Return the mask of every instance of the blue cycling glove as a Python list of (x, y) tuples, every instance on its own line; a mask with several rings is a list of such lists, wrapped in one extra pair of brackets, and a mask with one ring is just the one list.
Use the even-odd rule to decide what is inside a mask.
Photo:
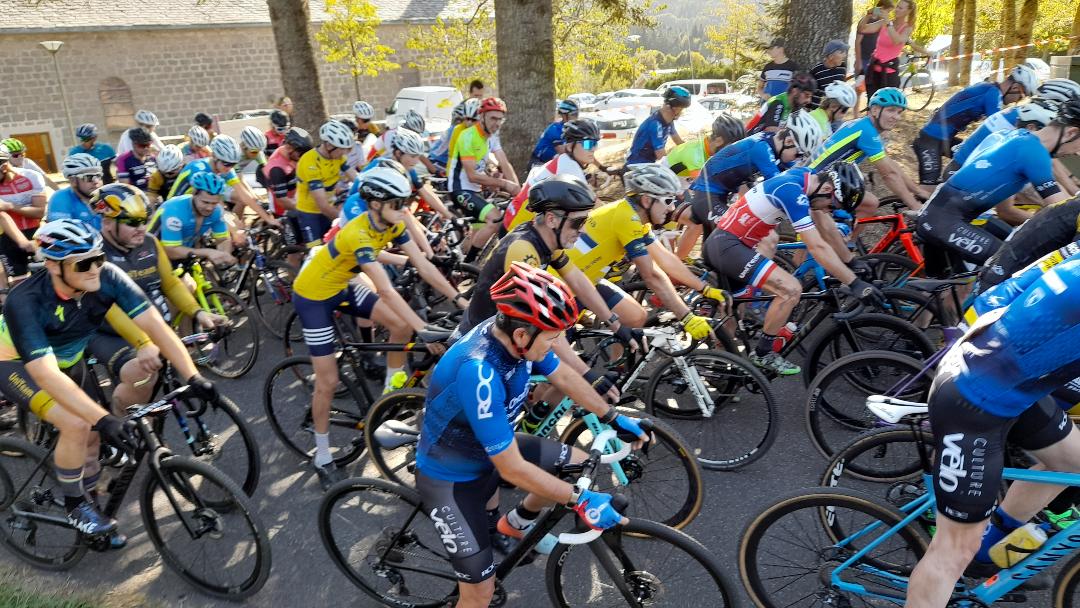
[(646, 435), (638, 420), (625, 415), (619, 414), (611, 421), (607, 423), (612, 429), (616, 430), (621, 440), (633, 442), (639, 440)]
[(593, 530), (605, 530), (621, 523), (622, 517), (611, 505), (612, 495), (584, 489), (574, 509), (585, 523)]

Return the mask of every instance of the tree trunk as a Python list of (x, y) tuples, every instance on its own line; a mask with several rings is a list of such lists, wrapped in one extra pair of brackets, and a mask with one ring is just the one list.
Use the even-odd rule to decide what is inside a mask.
[(972, 80), (971, 70), (972, 64), (972, 55), (975, 50), (976, 24), (976, 0), (965, 0), (964, 13), (964, 34), (962, 53), (968, 56), (961, 63), (961, 83), (966, 84), (971, 84)]
[[(949, 50), (949, 55), (955, 57), (961, 54), (962, 47), (961, 40), (964, 34), (963, 23), (964, 8), (967, 0), (954, 0), (954, 11), (952, 25), (952, 31)], [(949, 86), (958, 86), (960, 83), (960, 74), (961, 60), (954, 59), (948, 62), (949, 76)]]
[[(1020, 9), (1016, 25), (1016, 39), (1014, 44), (1021, 45), (1031, 44), (1034, 24), (1037, 17), (1038, 5), (1038, 0), (1023, 0)], [(1013, 51), (1013, 57), (1018, 64), (1021, 58), (1027, 58), (1033, 47), (1027, 47)]]
[(510, 161), (521, 179), (525, 176), (530, 154), (537, 138), (553, 118), (555, 94), (555, 74), (553, 45), (552, 0), (495, 0), (496, 42), (499, 92), (508, 106), (508, 119), (503, 125), (500, 138)]
[(1071, 40), (1069, 49), (1069, 53), (1075, 55), (1080, 53), (1080, 3), (1078, 3), (1076, 12), (1072, 26), (1071, 33)]
[(327, 117), (314, 46), (309, 29), (310, 17), (308, 0), (266, 0), (272, 25), (284, 94), (292, 99), (294, 106), (292, 123), (315, 133)]
[[(1007, 47), (1015, 45), (1016, 9), (1016, 0), (1002, 0), (1001, 27), (1002, 35), (1000, 41), (1000, 47)], [(1016, 62), (1016, 53), (1013, 51), (1003, 51), (1003, 57), (1006, 70), (1010, 69)]]
[(785, 6), (785, 14), (782, 19), (781, 34), (786, 42), (785, 53), (807, 71), (823, 59), (822, 54), (825, 44), (832, 39), (848, 40), (853, 19), (852, 4), (851, 0), (789, 0)]

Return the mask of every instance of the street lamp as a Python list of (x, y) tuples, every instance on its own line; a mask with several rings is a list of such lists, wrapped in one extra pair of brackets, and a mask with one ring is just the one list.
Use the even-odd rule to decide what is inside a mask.
[(73, 137), (75, 129), (67, 99), (57, 58), (57, 54), (60, 50), (64, 43), (60, 41), (51, 40), (53, 41), (43, 41), (39, 43), (52, 57), (54, 67), (61, 99), (65, 114), (68, 128), (67, 137)]

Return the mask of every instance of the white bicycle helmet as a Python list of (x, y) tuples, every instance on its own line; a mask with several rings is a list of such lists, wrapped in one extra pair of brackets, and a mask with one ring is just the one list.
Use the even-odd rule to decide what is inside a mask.
[(192, 145), (203, 148), (209, 145), (211, 140), (209, 133), (202, 126), (195, 125), (189, 129), (187, 135)]
[(1020, 85), (1024, 91), (1025, 95), (1030, 96), (1035, 94), (1039, 85), (1037, 73), (1029, 66), (1022, 64), (1014, 67), (1008, 75), (1015, 83)]
[(98, 174), (103, 175), (103, 170), (99, 160), (90, 154), (84, 153), (75, 153), (65, 158), (62, 164), (62, 175), (66, 178), (70, 179), (77, 176)]
[(826, 136), (819, 122), (803, 110), (798, 110), (790, 115), (785, 126), (795, 142), (797, 150), (804, 156), (811, 154), (824, 142)]
[(407, 129), (398, 129), (394, 131), (391, 143), (392, 148), (405, 154), (420, 155), (426, 153), (426, 147), (425, 143), (419, 134)]
[(1035, 98), (1028, 102), (1017, 107), (1018, 117), (1018, 123), (1035, 123), (1043, 127), (1047, 126), (1056, 116), (1058, 111), (1058, 104), (1054, 102), (1039, 98)]
[(1046, 81), (1037, 88), (1038, 97), (1051, 101), (1059, 103), (1063, 103), (1075, 98), (1080, 98), (1080, 84), (1065, 78), (1054, 78)]
[(426, 126), (425, 119), (418, 113), (414, 110), (409, 110), (405, 115), (399, 126), (420, 134), (424, 133)]
[(136, 112), (134, 119), (138, 124), (154, 127), (158, 126), (160, 123), (155, 114), (146, 110), (140, 110)]
[(372, 120), (375, 114), (374, 109), (369, 102), (362, 101), (356, 101), (353, 105), (353, 112), (357, 118), (365, 120)]
[(242, 160), (243, 154), (237, 141), (229, 135), (219, 135), (212, 140), (210, 146), (211, 152), (215, 158), (223, 162), (236, 164)]
[(391, 167), (378, 166), (360, 174), (358, 178), (359, 193), (366, 201), (382, 201), (406, 198), (412, 195), (412, 186), (403, 173)]
[(319, 136), (323, 143), (327, 143), (338, 148), (352, 148), (354, 144), (355, 140), (352, 130), (346, 125), (331, 119), (320, 127)]
[(254, 126), (248, 125), (243, 128), (241, 134), (241, 144), (249, 150), (264, 150), (268, 143), (264, 133)]
[(156, 165), (159, 170), (164, 173), (170, 173), (179, 170), (183, 165), (183, 155), (181, 149), (174, 144), (169, 144), (156, 156)]
[(826, 86), (824, 90), (824, 98), (837, 100), (844, 108), (851, 108), (855, 106), (857, 99), (857, 94), (854, 88), (847, 84), (839, 81), (833, 81)]
[(34, 239), (39, 242), (42, 254), (45, 258), (53, 260), (78, 259), (94, 256), (101, 252), (103, 247), (103, 240), (99, 231), (89, 224), (79, 219), (66, 219), (56, 220), (43, 224), (34, 235)]
[(475, 120), (479, 117), (480, 100), (476, 98), (469, 98), (463, 102), (463, 118), (470, 120)]
[(652, 196), (665, 197), (675, 196), (683, 189), (679, 178), (666, 164), (658, 163), (644, 163), (629, 166), (629, 170), (624, 174), (624, 186), (627, 194), (647, 194)]

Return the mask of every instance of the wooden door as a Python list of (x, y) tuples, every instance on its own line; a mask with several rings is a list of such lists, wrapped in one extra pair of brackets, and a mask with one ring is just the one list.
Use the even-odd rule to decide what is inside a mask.
[(50, 173), (55, 173), (59, 171), (59, 161), (61, 160), (54, 151), (52, 144), (50, 134), (42, 132), (40, 133), (11, 134), (11, 136), (23, 142), (27, 148), (26, 155), (35, 162), (43, 169)]

